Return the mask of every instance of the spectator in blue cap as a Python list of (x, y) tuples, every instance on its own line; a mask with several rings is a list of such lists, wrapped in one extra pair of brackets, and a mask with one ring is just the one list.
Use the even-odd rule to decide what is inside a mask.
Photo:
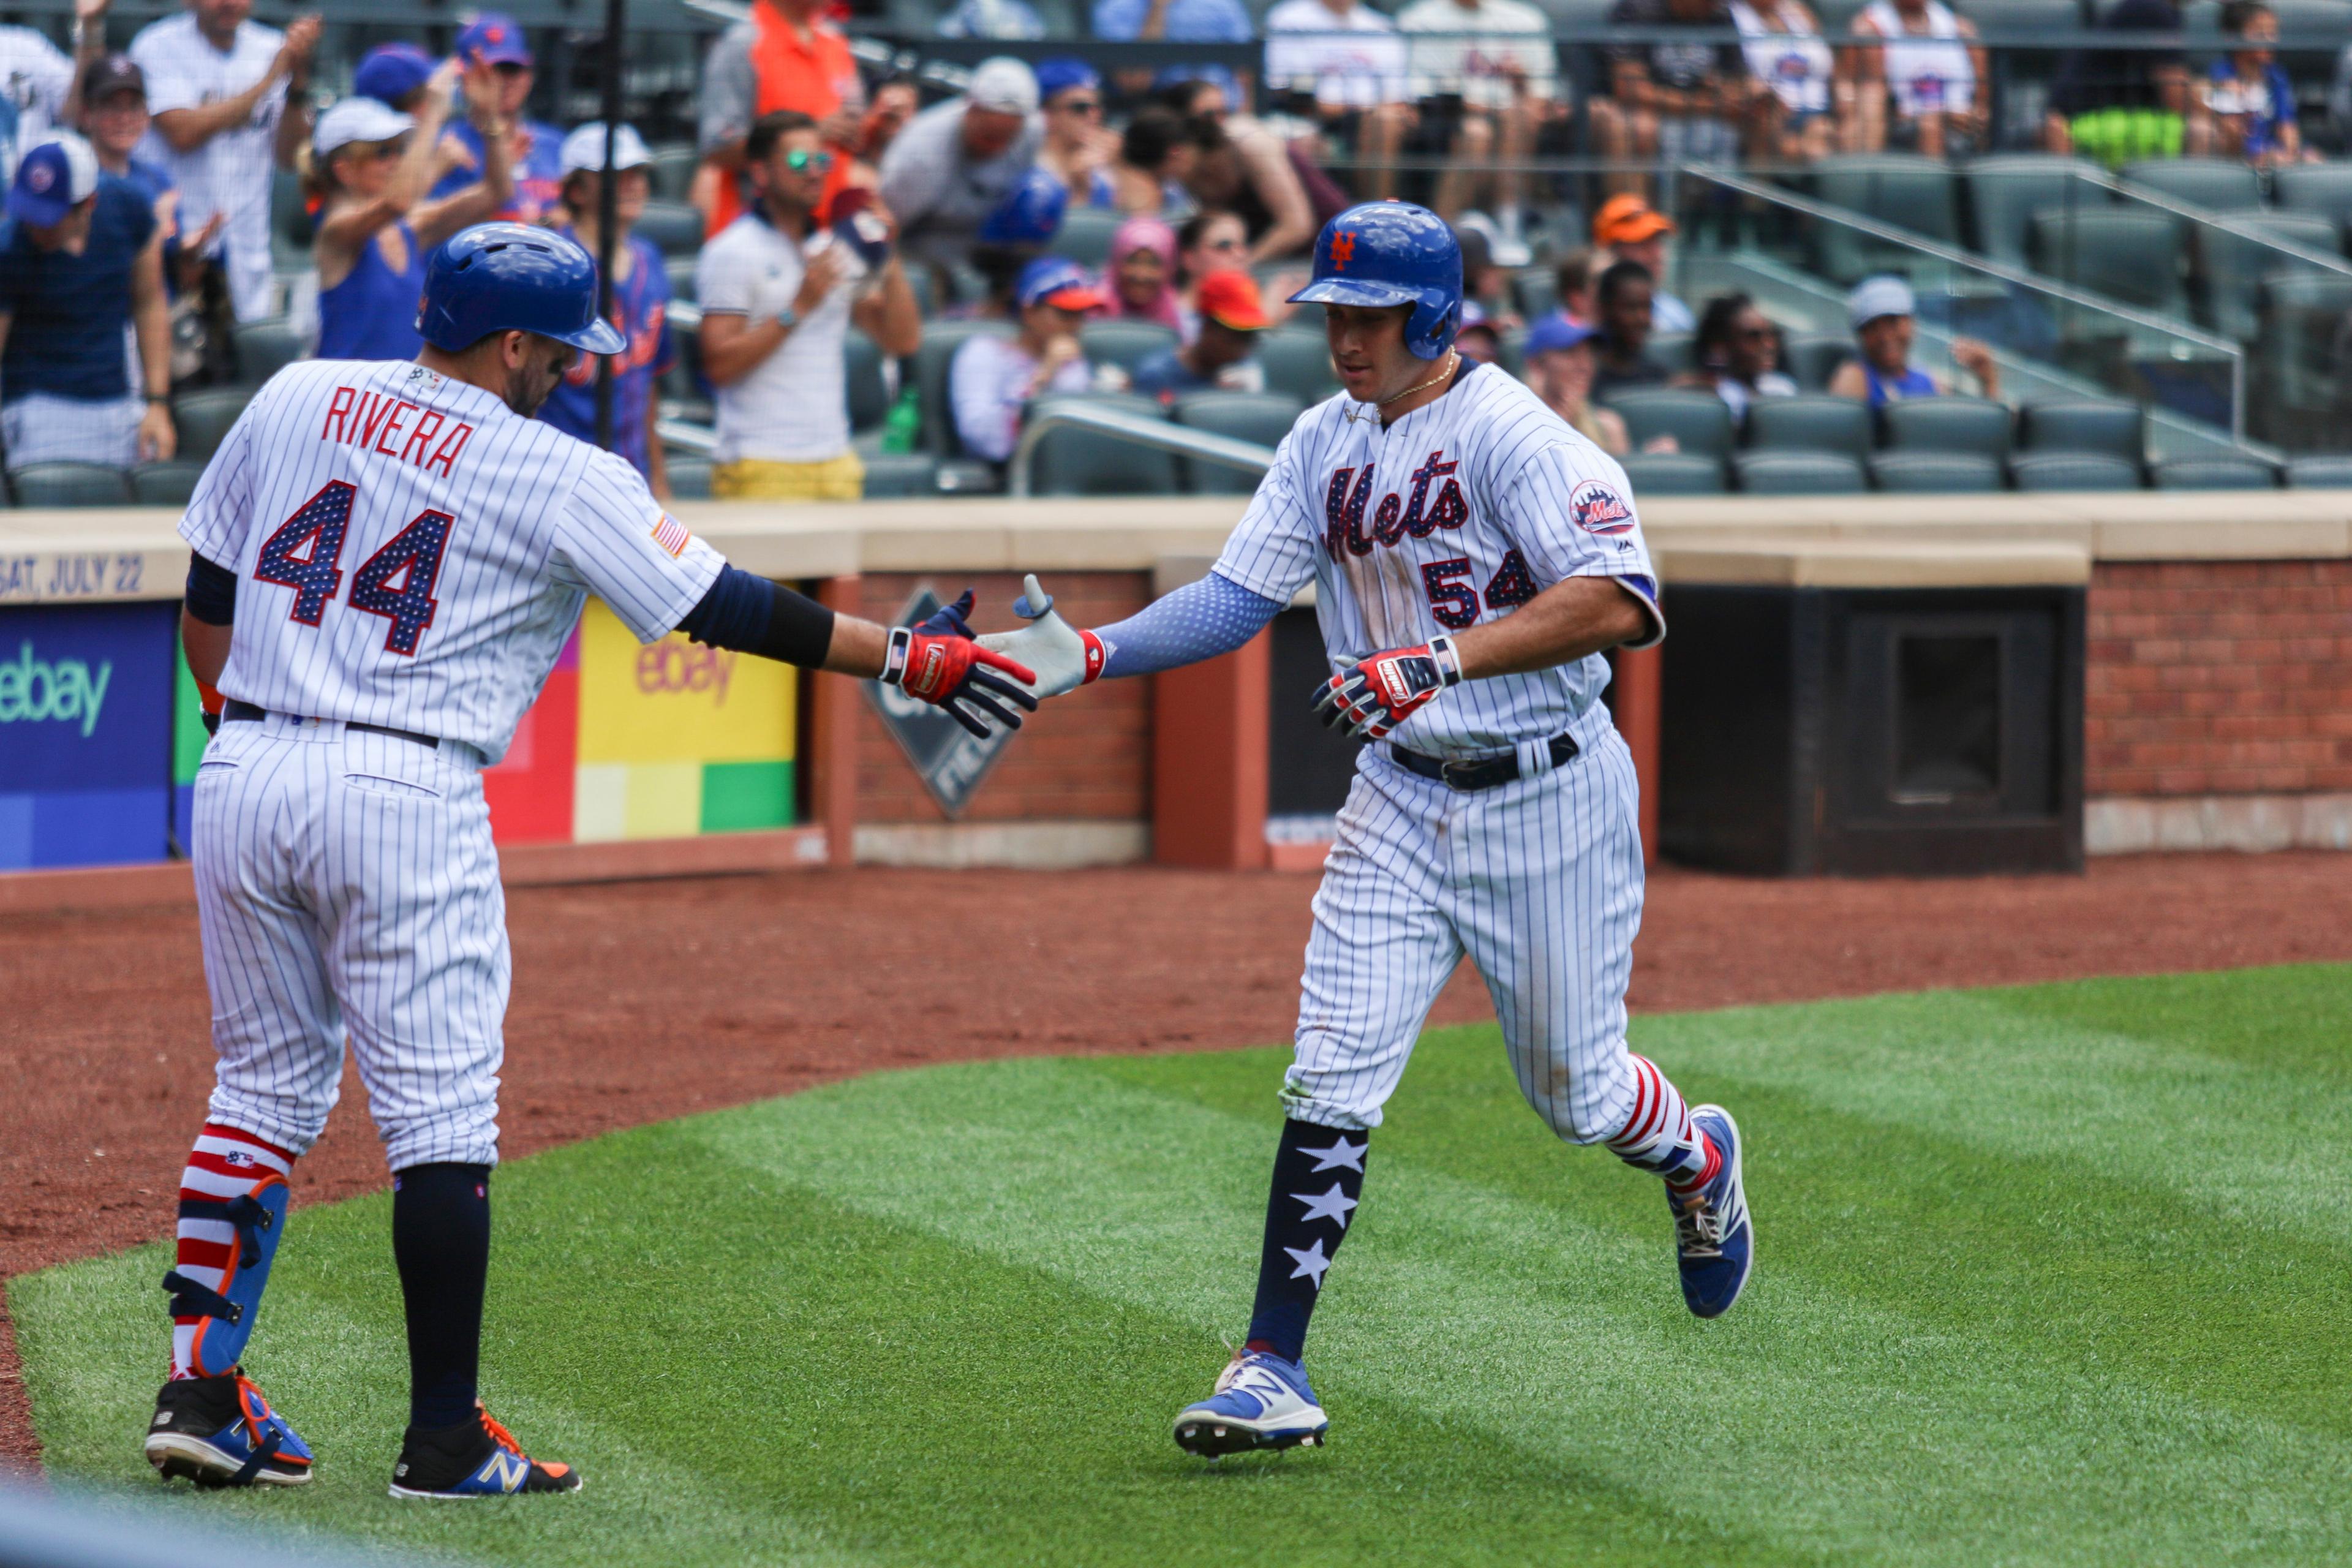
[(1099, 75), (1084, 61), (1071, 57), (1058, 57), (1038, 61), (1034, 68), (1043, 114), (1044, 139), (1037, 154), (1037, 163), (1058, 178), (1078, 205), (1109, 208), (1117, 206), (1117, 191), (1108, 169), (1119, 150), (1119, 137), (1103, 126), (1104, 100)]
[(364, 53), (353, 72), (352, 89), (355, 94), (370, 97), (400, 112), (413, 112), (436, 62), (421, 47), (406, 41), (380, 45)]
[[(524, 114), (535, 80), (535, 61), (521, 27), (510, 16), (485, 11), (458, 35), (454, 55), (463, 68), (489, 68), (492, 113), (509, 131), (513, 194), (505, 206), (490, 216), (528, 223), (541, 223), (560, 202), (562, 130), (548, 123), (527, 119)], [(452, 140), (463, 151), (463, 161), (442, 176), (430, 194), (436, 198), (445, 197), (482, 179), (484, 165), (481, 134), (469, 121), (455, 127)]]
[(1031, 261), (1018, 278), (1015, 293), (1020, 330), (1017, 338), (974, 335), (959, 347), (950, 366), (950, 391), (957, 432), (968, 453), (1001, 463), (1013, 454), (1027, 403), (1049, 393), (1087, 392), (1092, 374), (1076, 335), (1086, 315), (1104, 302), (1083, 268), (1066, 258), (1048, 257)]
[(982, 223), (966, 260), (987, 283), (986, 295), (964, 314), (1010, 319), (1017, 313), (1016, 286), (1024, 268), (1044, 252), (1059, 232), (1071, 196), (1058, 179), (1040, 166), (1026, 168)]
[(1595, 329), (1557, 312), (1538, 320), (1530, 327), (1523, 345), (1524, 375), (1528, 385), (1553, 413), (1612, 457), (1623, 457), (1631, 451), (1630, 435), (1620, 415), (1590, 400), (1595, 371), (1594, 347)]
[[(5, 202), (9, 222), (0, 229), (0, 430), (10, 470), (39, 462), (72, 460), (123, 467), (172, 458), (177, 442), (170, 414), (170, 326), (162, 273), (162, 228), (145, 195), (128, 182), (102, 175), (93, 149), (79, 136), (61, 132), (25, 151)], [(131, 385), (124, 349), (125, 326), (135, 324), (143, 387)]]

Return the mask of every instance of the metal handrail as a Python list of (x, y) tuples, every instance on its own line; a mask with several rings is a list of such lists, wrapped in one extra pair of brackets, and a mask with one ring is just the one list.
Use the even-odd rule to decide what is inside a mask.
[(1823, 222), (1839, 223), (1875, 238), (1904, 247), (1949, 265), (1970, 269), (2018, 287), (2042, 293), (2076, 308), (2102, 312), (2139, 328), (2206, 349), (2229, 363), (2231, 385), (2230, 436), (2241, 441), (2244, 435), (2246, 381), (2245, 347), (2173, 319), (2168, 319), (2000, 261), (1956, 247), (1849, 209), (1838, 207), (1711, 166), (1682, 163), (1674, 167), (1675, 176), (1700, 178), (1756, 200), (1785, 207)]
[(706, 458), (714, 456), (717, 444), (716, 431), (711, 427), (678, 419), (656, 418), (655, 425), (655, 436), (665, 446)]
[(1029, 416), (1008, 467), (1010, 494), (1017, 499), (1031, 496), (1033, 458), (1039, 442), (1054, 429), (1067, 427), (1084, 428), (1125, 440), (1150, 449), (1174, 453), (1251, 473), (1264, 473), (1275, 460), (1275, 448), (1115, 409), (1057, 401), (1040, 406)]

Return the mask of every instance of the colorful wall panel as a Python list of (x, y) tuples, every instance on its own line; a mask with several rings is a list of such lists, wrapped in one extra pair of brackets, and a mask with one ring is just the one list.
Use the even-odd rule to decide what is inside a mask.
[(13, 609), (0, 615), (0, 869), (118, 864), (165, 858), (173, 814), (174, 656), (178, 605), (152, 602)]
[(504, 759), (482, 775), (495, 840), (501, 844), (569, 842), (573, 824), (580, 686), (581, 637), (575, 627), (535, 704), (523, 717)]
[(677, 634), (645, 647), (599, 603), (590, 602), (578, 632), (578, 742), (571, 837), (581, 842), (680, 837), (791, 826), (793, 812), (798, 673), (772, 661), (704, 647)]

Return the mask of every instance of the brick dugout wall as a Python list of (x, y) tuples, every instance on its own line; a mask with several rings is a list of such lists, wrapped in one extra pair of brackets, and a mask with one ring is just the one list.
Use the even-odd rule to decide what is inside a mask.
[(2085, 735), (2086, 794), (2095, 797), (2328, 793), (2352, 790), (2352, 560), (2322, 561), (2104, 563), (2095, 565), (2089, 596)]

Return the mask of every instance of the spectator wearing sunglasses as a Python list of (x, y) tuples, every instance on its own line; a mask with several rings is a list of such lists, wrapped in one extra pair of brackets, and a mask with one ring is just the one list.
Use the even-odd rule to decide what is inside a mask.
[(520, 26), (509, 16), (486, 11), (458, 35), (454, 57), (467, 74), (468, 118), (453, 128), (449, 140), (463, 155), (435, 184), (430, 195), (438, 201), (481, 181), (485, 175), (484, 142), (472, 100), (478, 93), (488, 96), (488, 119), (507, 127), (513, 194), (492, 217), (539, 224), (560, 205), (562, 183), (561, 151), (564, 133), (557, 127), (523, 117), (535, 80), (535, 62)]
[(1676, 384), (1714, 391), (1727, 404), (1736, 425), (1743, 425), (1750, 408), (1759, 399), (1795, 395), (1800, 390), (1792, 379), (1778, 368), (1779, 335), (1773, 325), (1746, 293), (1731, 293), (1710, 300), (1698, 320), (1694, 348), (1699, 369), (1676, 378)]
[(1073, 205), (1109, 208), (1118, 205), (1118, 192), (1108, 168), (1121, 147), (1118, 136), (1104, 129), (1101, 82), (1096, 70), (1077, 58), (1064, 57), (1039, 61), (1034, 68), (1043, 109), (1044, 135), (1036, 163), (1056, 177), (1068, 189)]
[(1034, 163), (1043, 139), (1037, 80), (1029, 65), (1000, 56), (982, 62), (973, 73), (967, 94), (922, 110), (891, 143), (880, 168), (880, 195), (900, 226), (899, 240), (909, 258), (944, 268), (967, 259), (982, 223), (1001, 203), (1026, 170)]
[(1182, 341), (1189, 343), (1199, 335), (1202, 319), (1198, 289), (1204, 279), (1219, 271), (1246, 270), (1250, 261), (1246, 227), (1239, 216), (1218, 208), (1197, 212), (1178, 229), (1180, 316)]
[(702, 310), (699, 345), (702, 370), (717, 389), (717, 444), (712, 491), (720, 498), (779, 500), (858, 500), (863, 493), (864, 467), (852, 448), (845, 401), (845, 346), (853, 321), (890, 358), (913, 354), (921, 338), (918, 304), (898, 259), (883, 246), (869, 261), (864, 237), (877, 218), (889, 233), (890, 214), (870, 204), (834, 230), (815, 222), (835, 154), (821, 142), (818, 121), (797, 111), (777, 110), (756, 119), (745, 142), (745, 168), (756, 200), (705, 247), (697, 262), (697, 296)]

